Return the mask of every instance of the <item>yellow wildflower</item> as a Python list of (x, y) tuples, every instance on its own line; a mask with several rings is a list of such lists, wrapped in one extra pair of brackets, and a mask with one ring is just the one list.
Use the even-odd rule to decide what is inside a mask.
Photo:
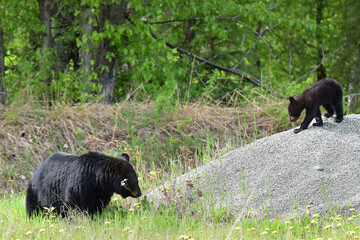
[(323, 228), (325, 229), (329, 229), (332, 228), (332, 225), (327, 225)]

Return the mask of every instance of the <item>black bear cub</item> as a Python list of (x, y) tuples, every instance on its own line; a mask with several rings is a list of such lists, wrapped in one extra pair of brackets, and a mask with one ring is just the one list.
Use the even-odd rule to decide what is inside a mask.
[(321, 105), (328, 111), (324, 116), (327, 118), (333, 116), (335, 108), (336, 115), (335, 122), (340, 123), (343, 119), (343, 109), (342, 100), (343, 94), (341, 85), (335, 80), (330, 78), (324, 78), (319, 81), (312, 86), (308, 88), (299, 96), (294, 95), (294, 96), (288, 98), (290, 102), (288, 106), (288, 110), (291, 122), (295, 122), (299, 117), (301, 113), (304, 108), (306, 109), (306, 115), (304, 120), (299, 128), (294, 130), (295, 134), (307, 128), (314, 117), (316, 121), (312, 126), (322, 126), (323, 122), (321, 117), (320, 106)]
[(101, 214), (103, 210), (109, 203), (114, 192), (119, 194), (124, 198), (130, 196), (136, 198), (142, 195), (141, 191), (138, 185), (138, 179), (134, 169), (129, 162), (129, 156), (125, 153), (120, 157), (113, 157), (97, 152), (91, 152), (81, 155), (75, 155), (59, 152), (57, 152), (44, 160), (36, 169), (30, 181), (27, 192), (26, 199), (26, 212), (30, 216), (44, 209), (54, 207), (56, 212), (63, 215), (70, 209), (78, 210), (87, 212), (91, 215), (97, 213)]

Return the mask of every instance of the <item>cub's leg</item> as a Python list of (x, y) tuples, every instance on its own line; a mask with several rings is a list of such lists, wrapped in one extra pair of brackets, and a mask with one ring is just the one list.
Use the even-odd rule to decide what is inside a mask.
[(336, 114), (335, 122), (340, 123), (343, 119), (343, 110), (342, 99), (339, 99), (341, 100), (334, 101), (334, 106)]
[(317, 111), (316, 112), (315, 118), (316, 122), (312, 125), (315, 126), (323, 126), (323, 121), (322, 121), (320, 108), (318, 107)]
[(327, 113), (324, 114), (325, 117), (328, 118), (333, 116), (334, 112), (334, 108), (332, 104), (327, 104), (322, 106), (327, 110)]

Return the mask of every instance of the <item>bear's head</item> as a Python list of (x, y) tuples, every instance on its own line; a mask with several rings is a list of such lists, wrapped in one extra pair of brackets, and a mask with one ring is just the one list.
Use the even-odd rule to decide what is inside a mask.
[(115, 192), (119, 194), (124, 198), (130, 196), (134, 198), (139, 198), (142, 194), (140, 188), (138, 184), (138, 178), (136, 173), (129, 161), (130, 161), (129, 155), (125, 153), (124, 152), (120, 158), (118, 158), (118, 162), (116, 166), (116, 173), (118, 177), (115, 183)]
[(289, 97), (289, 100), (290, 102), (288, 106), (288, 110), (289, 114), (290, 122), (295, 122), (299, 117), (304, 108), (304, 105), (299, 101), (298, 96), (294, 95), (291, 97)]

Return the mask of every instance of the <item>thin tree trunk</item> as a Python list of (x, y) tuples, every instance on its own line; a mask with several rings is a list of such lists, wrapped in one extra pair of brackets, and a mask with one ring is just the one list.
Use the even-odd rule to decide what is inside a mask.
[(83, 47), (80, 50), (80, 56), (82, 60), (82, 71), (83, 75), (82, 82), (88, 84), (86, 91), (88, 94), (90, 91), (89, 85), (88, 83), (90, 82), (89, 77), (90, 76), (92, 71), (91, 66), (91, 62), (92, 56), (90, 48), (91, 47), (91, 43), (89, 39), (92, 32), (92, 24), (90, 23), (91, 13), (91, 7), (86, 4), (82, 6), (82, 12), (80, 18), (80, 22), (83, 32), (84, 36), (85, 35), (87, 40)]
[(357, 95), (350, 95), (353, 93), (355, 84), (358, 80), (360, 76), (359, 72), (360, 70), (360, 44), (357, 44), (356, 52), (354, 58), (354, 65), (351, 71), (351, 74), (349, 79), (348, 90), (349, 97), (348, 98), (347, 109), (347, 113), (351, 113), (355, 111), (356, 110), (358, 97)]
[[(42, 23), (45, 27), (45, 29), (43, 33), (42, 34), (42, 50), (41, 50), (43, 58), (44, 59), (42, 63), (41, 70), (44, 70), (44, 67), (45, 69), (47, 64), (46, 59), (46, 51), (51, 48), (52, 48), (52, 44), (51, 23), (51, 0), (38, 0), (39, 7), (40, 13), (40, 18)], [(51, 80), (50, 75), (50, 73), (45, 71), (40, 71), (43, 73), (47, 83), (50, 84)]]
[[(261, 70), (261, 62), (259, 58), (259, 57), (256, 56), (255, 64), (256, 66), (259, 70), (260, 72)], [(257, 23), (256, 33), (257, 31), (258, 35), (261, 33), (262, 23), (263, 22), (259, 21)], [(255, 51), (258, 52), (256, 51), (257, 49), (257, 44), (255, 47)]]
[[(323, 0), (319, 0), (317, 3), (316, 21), (317, 25), (316, 37), (317, 43), (317, 61), (318, 63), (322, 61), (323, 57), (323, 50), (321, 46), (322, 46), (322, 38), (320, 30), (321, 23), (323, 19), (323, 14), (324, 2)], [(317, 79), (318, 81), (326, 77), (326, 70), (322, 63), (318, 68), (317, 71)]]
[(5, 51), (3, 35), (2, 23), (2, 19), (0, 17), (0, 100), (3, 105), (6, 105), (6, 89), (4, 80), (5, 74), (5, 66), (4, 62), (5, 56)]

